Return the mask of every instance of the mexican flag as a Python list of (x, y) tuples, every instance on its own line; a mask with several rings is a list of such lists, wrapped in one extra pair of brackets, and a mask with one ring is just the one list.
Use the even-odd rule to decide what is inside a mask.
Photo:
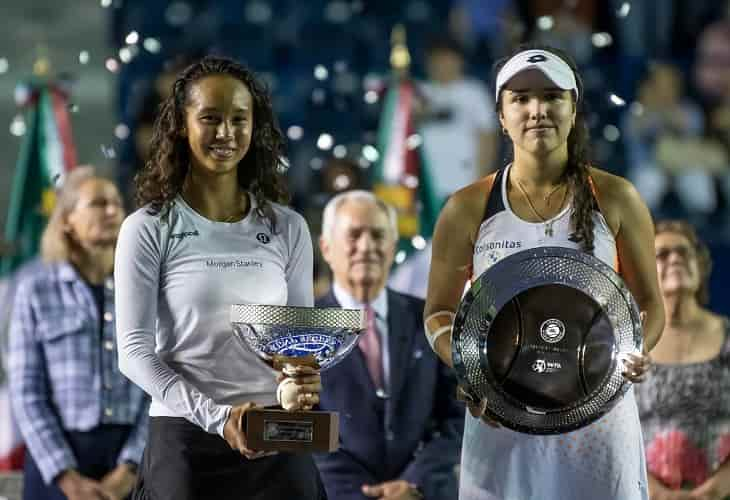
[[(68, 104), (67, 93), (59, 84), (37, 79), (27, 84), (20, 84), (16, 90), (16, 101), (24, 112), (23, 117), (25, 128), (12, 184), (10, 203), (5, 224), (5, 242), (10, 248), (10, 255), (0, 258), (0, 299), (4, 317), (0, 318), (0, 337), (4, 337), (15, 283), (12, 273), (22, 265), (37, 255), (42, 232), (55, 202), (54, 188), (66, 173), (76, 165), (76, 155), (72, 140), (70, 121), (67, 109)], [(13, 419), (6, 380), (3, 370), (4, 362), (0, 366), (0, 471), (5, 471), (22, 469), (24, 449), (21, 435)]]
[(378, 160), (374, 166), (374, 191), (376, 195), (396, 208), (399, 216), (400, 248), (409, 254), (413, 249), (411, 242), (413, 237), (420, 236), (427, 240), (431, 238), (440, 207), (429, 172), (428, 159), (420, 145), (422, 141), (414, 119), (414, 111), (419, 101), (418, 91), (414, 82), (408, 77), (395, 79), (384, 95), (377, 140)]
[(6, 275), (37, 254), (41, 235), (55, 201), (54, 188), (65, 173), (75, 166), (76, 160), (68, 111), (68, 94), (59, 84), (41, 80), (35, 80), (27, 84), (20, 84), (16, 90), (16, 100), (24, 111), (25, 133), (21, 145), (13, 181), (10, 202), (5, 223), (5, 243), (11, 247), (10, 255), (0, 260), (0, 276)]

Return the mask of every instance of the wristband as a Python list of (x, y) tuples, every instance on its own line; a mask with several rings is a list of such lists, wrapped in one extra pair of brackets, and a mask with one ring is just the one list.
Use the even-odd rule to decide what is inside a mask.
[(455, 316), (453, 312), (445, 310), (431, 314), (424, 320), (424, 329), (427, 340), (432, 350), (434, 350), (436, 340), (445, 333), (451, 333)]

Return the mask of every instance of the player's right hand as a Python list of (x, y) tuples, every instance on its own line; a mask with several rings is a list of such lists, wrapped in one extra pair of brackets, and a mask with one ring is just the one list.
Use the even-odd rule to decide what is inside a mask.
[(471, 395), (460, 386), (457, 386), (457, 399), (466, 402), (469, 411), (472, 417), (481, 419), (485, 423), (495, 428), (502, 427), (499, 423), (490, 417), (486, 412), (487, 401), (486, 398), (480, 401), (476, 401)]
[(235, 406), (231, 409), (228, 419), (224, 426), (224, 437), (231, 448), (238, 451), (248, 459), (255, 459), (260, 458), (274, 454), (276, 452), (270, 452), (256, 451), (248, 448), (243, 424), (245, 421), (245, 413), (256, 407), (255, 403), (249, 402), (241, 405)]

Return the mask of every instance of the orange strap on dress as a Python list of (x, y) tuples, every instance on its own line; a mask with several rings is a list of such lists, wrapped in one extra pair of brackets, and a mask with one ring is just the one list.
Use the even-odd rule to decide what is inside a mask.
[[(595, 182), (589, 174), (588, 181), (589, 187), (593, 195), (595, 200), (598, 207), (599, 212), (603, 213), (601, 205), (599, 192)], [(620, 273), (620, 262), (617, 250), (614, 262), (614, 269), (616, 273)]]

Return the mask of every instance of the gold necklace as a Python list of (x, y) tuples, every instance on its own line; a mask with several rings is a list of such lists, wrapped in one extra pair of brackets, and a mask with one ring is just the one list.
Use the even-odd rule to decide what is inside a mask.
[[(532, 211), (545, 225), (545, 235), (551, 238), (554, 234), (553, 228), (554, 218), (550, 221), (537, 210), (519, 179), (515, 179), (518, 188), (527, 201), (528, 205)], [(564, 184), (560, 184), (552, 190), (544, 199), (549, 205), (549, 198)], [(564, 195), (558, 208), (561, 209), (567, 198), (568, 190), (566, 187)]]

